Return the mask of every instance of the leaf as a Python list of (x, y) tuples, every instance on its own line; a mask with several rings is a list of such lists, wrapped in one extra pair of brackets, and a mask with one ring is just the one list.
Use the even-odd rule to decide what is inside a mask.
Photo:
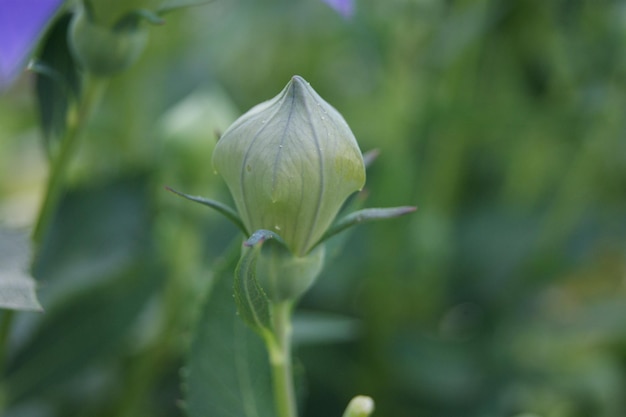
[(401, 216), (415, 211), (418, 208), (411, 206), (400, 206), (402, 207), (384, 208), (373, 208), (363, 209), (349, 214), (331, 226), (317, 244), (322, 242), (348, 228), (361, 223), (392, 218)]
[(78, 71), (69, 49), (67, 41), (68, 29), (71, 18), (71, 14), (66, 14), (57, 20), (50, 30), (44, 42), (39, 58), (31, 68), (36, 74), (36, 93), (41, 124), (46, 144), (50, 146), (50, 141), (63, 135), (66, 128), (67, 116), (71, 100), (77, 97), (80, 91), (80, 79)]
[(16, 230), (0, 228), (0, 308), (20, 310), (42, 311), (42, 308), (37, 298), (35, 291), (35, 281), (28, 273), (29, 262), (32, 256), (32, 250), (28, 233), (23, 230)]
[(235, 270), (234, 289), (234, 295), (235, 301), (239, 315), (251, 328), (262, 334), (271, 329), (271, 322), (270, 303), (268, 297), (256, 278), (256, 271), (257, 261), (261, 251), (263, 239), (251, 245), (246, 242), (243, 246), (241, 256), (238, 264)]
[(236, 315), (236, 309), (232, 299), (231, 272), (235, 265), (235, 255), (232, 260), (215, 273), (213, 286), (201, 312), (194, 334), (184, 376), (185, 402), (187, 414), (191, 417), (275, 417), (269, 360), (262, 339)]
[(136, 265), (121, 272), (113, 279), (75, 294), (56, 309), (50, 308), (31, 338), (20, 350), (16, 358), (10, 362), (5, 378), (9, 405), (59, 386), (80, 372), (84, 371), (86, 366), (106, 353), (124, 348), (123, 339), (136, 322), (132, 319), (137, 317), (161, 281), (161, 273), (143, 265)]
[(93, 183), (67, 191), (55, 212), (51, 225), (42, 242), (32, 270), (41, 288), (40, 296), (46, 307), (46, 314), (33, 317), (27, 331), (20, 335), (21, 345), (7, 365), (7, 374), (0, 377), (8, 388), (8, 401), (14, 402), (61, 391), (88, 371), (104, 357), (110, 357), (127, 347), (128, 338), (140, 314), (162, 284), (163, 269), (155, 253), (152, 232), (154, 226), (151, 181), (150, 173), (134, 173), (100, 183)]
[(169, 191), (182, 197), (187, 199), (204, 205), (210, 207), (214, 209), (223, 215), (242, 231), (246, 236), (249, 235), (243, 223), (238, 214), (235, 210), (228, 206), (220, 202), (214, 200), (208, 199), (198, 196), (194, 196), (183, 193), (175, 190), (169, 187), (164, 187)]
[(44, 290), (39, 294), (45, 303), (67, 293), (79, 290), (115, 276), (123, 269), (135, 263), (140, 259), (154, 259), (151, 245), (154, 240), (152, 234), (153, 216), (154, 210), (149, 172), (137, 172), (119, 176), (100, 183), (94, 183), (68, 190), (55, 211), (50, 226), (44, 235), (32, 269), (33, 274)]
[(182, 8), (192, 7), (199, 6), (210, 3), (215, 0), (165, 0), (160, 6), (157, 11), (160, 15)]

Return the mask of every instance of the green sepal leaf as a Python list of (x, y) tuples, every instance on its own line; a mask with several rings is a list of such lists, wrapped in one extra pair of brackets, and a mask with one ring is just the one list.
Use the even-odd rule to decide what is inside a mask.
[(363, 159), (365, 167), (368, 168), (373, 165), (374, 162), (376, 161), (380, 154), (380, 151), (377, 149), (373, 149), (363, 153)]
[(165, 0), (158, 9), (157, 11), (160, 15), (183, 8), (199, 6), (210, 3), (215, 0)]
[(383, 208), (373, 208), (363, 209), (349, 214), (342, 218), (329, 228), (317, 244), (318, 245), (322, 242), (348, 228), (361, 223), (398, 217), (415, 211), (418, 208), (411, 206), (399, 206), (401, 207)]
[(275, 417), (271, 376), (268, 356), (263, 340), (237, 317), (235, 306), (232, 301), (232, 284), (230, 279), (237, 254), (233, 251), (212, 275), (213, 283), (208, 296), (204, 303), (195, 327), (187, 363), (183, 373), (184, 407), (188, 417)]
[[(280, 303), (286, 301), (294, 301), (301, 297), (317, 278), (323, 268), (325, 256), (325, 249), (323, 245), (316, 248), (303, 256), (296, 256), (290, 251), (281, 237), (272, 231), (262, 229), (257, 231), (245, 242), (244, 246), (259, 248), (259, 252), (256, 254), (254, 270), (256, 280), (264, 290), (271, 303)], [(263, 245), (266, 240), (270, 240), (267, 244)]]
[(271, 316), (270, 301), (267, 295), (259, 283), (256, 276), (257, 270), (257, 262), (261, 253), (263, 242), (276, 236), (273, 232), (265, 230), (261, 230), (254, 233), (248, 241), (244, 242), (240, 259), (235, 271), (234, 290), (234, 295), (239, 315), (251, 328), (263, 335), (271, 331)]
[(35, 86), (41, 125), (46, 146), (49, 147), (51, 140), (61, 137), (65, 132), (68, 112), (71, 104), (80, 94), (80, 76), (74, 60), (69, 50), (67, 40), (69, 24), (71, 20), (71, 14), (66, 14), (58, 19), (51, 29), (43, 42), (43, 46), (38, 58), (29, 68), (36, 73)]
[(257, 246), (270, 239), (274, 239), (286, 248), (285, 244), (281, 237), (277, 234), (268, 230), (262, 229), (254, 232), (250, 238), (244, 242), (243, 246), (250, 247)]
[(144, 9), (138, 9), (130, 12), (121, 17), (115, 24), (113, 27), (113, 31), (120, 32), (133, 31), (137, 29), (142, 20), (154, 25), (163, 25), (166, 21), (158, 15), (159, 14), (150, 10)]
[(187, 199), (204, 205), (210, 207), (214, 209), (224, 216), (229, 220), (236, 226), (247, 236), (249, 234), (244, 225), (242, 221), (236, 211), (230, 207), (220, 202), (198, 196), (194, 196), (183, 193), (175, 190), (169, 187), (165, 187), (165, 189)]

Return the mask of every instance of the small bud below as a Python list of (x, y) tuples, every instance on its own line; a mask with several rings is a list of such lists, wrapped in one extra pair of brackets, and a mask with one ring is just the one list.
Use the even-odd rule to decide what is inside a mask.
[(343, 415), (343, 417), (367, 417), (373, 413), (374, 409), (374, 402), (372, 398), (367, 396), (355, 396), (350, 402)]
[(125, 25), (117, 28), (105, 26), (93, 19), (86, 7), (80, 7), (73, 16), (69, 34), (69, 44), (73, 55), (84, 69), (98, 76), (111, 76), (126, 69), (136, 62), (147, 43), (147, 30), (131, 25)]

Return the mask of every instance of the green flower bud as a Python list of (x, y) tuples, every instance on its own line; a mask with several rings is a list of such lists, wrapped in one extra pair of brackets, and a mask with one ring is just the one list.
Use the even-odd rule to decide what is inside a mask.
[(139, 17), (122, 18), (116, 26), (108, 27), (94, 20), (86, 7), (80, 7), (74, 15), (70, 26), (69, 39), (69, 44), (73, 55), (83, 68), (92, 73), (99, 76), (108, 76), (113, 75), (126, 69), (136, 62), (147, 43), (147, 30), (138, 26)]
[(272, 99), (254, 107), (238, 119), (226, 130), (217, 144), (213, 154), (213, 166), (223, 177), (229, 188), (240, 216), (249, 233), (262, 229), (273, 231), (282, 237), (290, 251), (297, 256), (303, 256), (311, 250), (329, 227), (347, 197), (362, 188), (365, 182), (365, 168), (361, 152), (354, 136), (346, 122), (338, 111), (320, 97), (302, 77), (294, 76), (281, 93)]

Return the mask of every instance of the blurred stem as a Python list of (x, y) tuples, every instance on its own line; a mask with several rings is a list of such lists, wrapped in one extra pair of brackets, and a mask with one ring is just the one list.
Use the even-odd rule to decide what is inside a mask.
[[(84, 80), (84, 92), (80, 97), (79, 102), (68, 111), (66, 131), (60, 143), (60, 147), (57, 154), (53, 157), (43, 199), (32, 235), (36, 250), (41, 245), (43, 236), (48, 227), (53, 214), (61, 198), (70, 162), (78, 147), (79, 138), (100, 98), (107, 80), (100, 78), (94, 78), (86, 73)], [(8, 339), (14, 316), (13, 311), (8, 311), (3, 314), (0, 324), (0, 375), (4, 370)], [(3, 405), (0, 404), (0, 412)]]
[[(71, 159), (77, 149), (80, 136), (100, 98), (107, 80), (100, 78), (94, 78), (86, 74), (84, 80), (84, 92), (81, 96), (79, 102), (68, 111), (66, 131), (60, 143), (60, 148), (58, 152), (53, 158), (45, 190), (45, 194), (33, 232), (32, 239), (37, 248), (41, 243), (43, 235), (49, 224), (55, 209), (61, 197)], [(4, 371), (8, 339), (15, 315), (13, 311), (5, 311), (2, 315), (0, 323), (0, 374)], [(4, 405), (0, 404), (0, 412)]]
[(40, 245), (45, 231), (49, 225), (53, 214), (61, 198), (71, 160), (77, 149), (81, 135), (106, 86), (106, 79), (94, 77), (86, 73), (84, 80), (84, 91), (78, 103), (69, 111), (66, 132), (60, 143), (60, 149), (53, 159), (43, 200), (32, 236), (35, 245)]
[(297, 411), (292, 369), (291, 344), (291, 335), (292, 331), (291, 316), (293, 305), (293, 301), (283, 301), (272, 305), (273, 337), (267, 343), (271, 362), (275, 401), (276, 409), (278, 417), (297, 417)]
[(3, 310), (0, 314), (0, 415), (3, 415), (6, 406), (5, 399), (6, 388), (3, 384), (3, 376), (6, 364), (8, 351), (8, 340), (13, 322), (14, 321), (15, 311), (11, 310)]
[(14, 310), (5, 310), (1, 313), (0, 328), (0, 376), (4, 371), (4, 370), (8, 348), (8, 339), (12, 325), (15, 314)]

